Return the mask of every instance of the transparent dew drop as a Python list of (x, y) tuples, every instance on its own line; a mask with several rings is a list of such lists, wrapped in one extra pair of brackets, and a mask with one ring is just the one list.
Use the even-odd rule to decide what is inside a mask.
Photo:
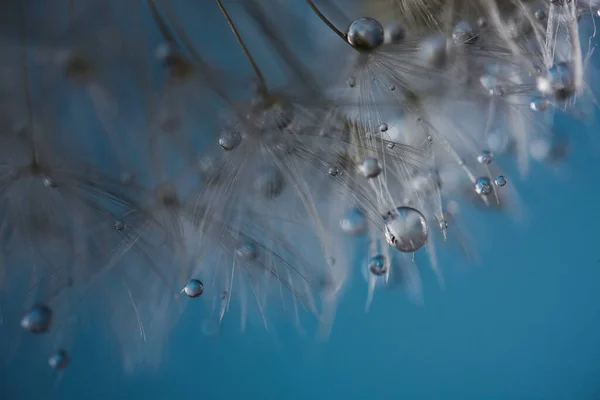
[(44, 333), (48, 331), (52, 323), (53, 318), (53, 314), (52, 310), (48, 307), (41, 304), (37, 304), (32, 307), (22, 318), (20, 322), (22, 328), (32, 333)]
[(42, 177), (42, 182), (45, 187), (50, 188), (57, 188), (58, 186), (58, 185), (55, 180), (51, 177), (47, 176), (43, 176), (45, 177)]
[(113, 228), (118, 231), (122, 231), (125, 227), (125, 225), (122, 221), (118, 220), (113, 223)]
[(489, 165), (493, 160), (493, 155), (490, 151), (486, 150), (484, 150), (478, 155), (477, 160), (480, 163), (485, 165)]
[(338, 169), (334, 167), (330, 167), (328, 171), (328, 175), (334, 177), (338, 175), (339, 174), (339, 170)]
[(246, 242), (241, 244), (240, 246), (236, 248), (235, 252), (236, 256), (245, 261), (249, 261), (254, 260), (258, 257), (258, 248), (254, 243), (250, 242)]
[(347, 85), (352, 88), (354, 88), (356, 85), (356, 78), (352, 77), (349, 77), (347, 81)]
[(466, 21), (459, 21), (455, 26), (452, 33), (452, 38), (454, 43), (458, 45), (463, 44), (472, 44), (476, 42), (477, 38), (477, 34), (474, 27), (470, 23)]
[(229, 131), (223, 133), (219, 139), (219, 144), (223, 150), (227, 151), (231, 151), (237, 147), (241, 144), (242, 138), (239, 132), (235, 131)]
[(378, 159), (373, 157), (367, 157), (359, 166), (359, 172), (365, 177), (370, 179), (375, 178), (381, 173), (381, 168)]
[(67, 367), (70, 361), (70, 357), (67, 351), (62, 349), (60, 349), (48, 359), (48, 363), (50, 367), (56, 370), (61, 370)]
[(382, 123), (381, 125), (380, 123), (379, 130), (380, 132), (384, 132), (388, 131), (389, 128), (387, 123)]
[(187, 296), (191, 298), (196, 298), (203, 294), (204, 288), (203, 284), (200, 280), (196, 279), (190, 279), (184, 288), (183, 291)]
[(353, 208), (346, 213), (344, 217), (340, 222), (340, 226), (343, 232), (347, 234), (355, 236), (363, 234), (367, 229), (367, 219), (363, 211), (357, 208)]
[(506, 179), (503, 175), (500, 175), (496, 177), (494, 181), (495, 185), (501, 187), (505, 186), (507, 184), (507, 180)]
[(559, 100), (566, 100), (572, 96), (575, 92), (575, 87), (574, 76), (568, 63), (564, 62), (556, 64), (550, 68), (545, 76), (541, 76), (537, 78), (537, 89), (543, 94), (552, 96)]
[(428, 66), (436, 68), (441, 68), (446, 65), (448, 56), (447, 51), (447, 41), (445, 36), (441, 34), (437, 34), (425, 38), (421, 41), (419, 51), (419, 56)]
[(388, 25), (385, 29), (384, 40), (386, 44), (398, 44), (402, 42), (405, 38), (406, 34), (405, 27), (401, 23), (397, 22)]
[(549, 104), (548, 100), (544, 98), (534, 98), (530, 103), (530, 109), (533, 111), (538, 112), (545, 111), (547, 108)]
[(534, 15), (537, 20), (542, 21), (546, 19), (546, 12), (544, 9), (540, 8), (535, 11)]
[(399, 251), (407, 253), (411, 252), (415, 252), (425, 245), (428, 239), (428, 225), (426, 219), (422, 213), (410, 207), (401, 207), (389, 212), (384, 216), (385, 226), (385, 237), (388, 243)]
[(389, 90), (391, 91), (395, 91), (396, 88), (395, 85), (390, 85)]
[(120, 176), (120, 183), (123, 185), (128, 186), (134, 183), (134, 175), (128, 172), (123, 172)]
[(388, 268), (387, 267), (385, 257), (382, 255), (376, 255), (369, 260), (368, 264), (368, 268), (371, 273), (376, 276), (381, 276), (387, 273)]
[(493, 188), (490, 179), (486, 177), (481, 177), (476, 180), (475, 186), (475, 190), (477, 194), (486, 196), (492, 193)]
[(384, 30), (381, 24), (376, 19), (365, 17), (356, 20), (351, 23), (347, 31), (347, 42), (356, 49), (362, 51), (368, 51), (375, 50), (384, 43), (385, 37)]
[(511, 145), (511, 139), (507, 133), (503, 131), (499, 130), (495, 130), (490, 132), (487, 139), (488, 148), (493, 152), (499, 154), (504, 153), (508, 151)]
[(267, 167), (263, 167), (259, 172), (255, 180), (255, 189), (266, 198), (271, 199), (279, 196), (282, 192), (285, 185), (283, 176), (279, 169), (274, 166), (269, 166)]

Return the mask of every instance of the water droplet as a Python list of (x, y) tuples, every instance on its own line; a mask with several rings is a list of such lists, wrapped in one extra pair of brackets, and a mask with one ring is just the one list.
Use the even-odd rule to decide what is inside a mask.
[(347, 81), (347, 85), (352, 88), (354, 88), (356, 85), (356, 78), (352, 77), (350, 77)]
[(52, 323), (53, 318), (53, 314), (52, 310), (48, 307), (44, 305), (39, 304), (33, 306), (22, 318), (20, 323), (21, 327), (33, 333), (44, 333), (48, 331)]
[(385, 43), (390, 44), (397, 44), (401, 43), (404, 39), (406, 34), (404, 26), (398, 22), (390, 24), (386, 27), (384, 36), (385, 38)]
[(415, 252), (425, 245), (428, 239), (428, 227), (426, 219), (421, 212), (409, 207), (400, 207), (387, 213), (384, 218), (385, 224), (385, 237), (388, 243), (401, 252)]
[(489, 165), (493, 160), (493, 155), (490, 151), (486, 150), (484, 150), (478, 155), (477, 160), (478, 162), (482, 164)]
[(377, 159), (373, 157), (366, 157), (359, 167), (359, 172), (367, 178), (374, 178), (378, 176), (381, 172), (381, 168)]
[(477, 38), (477, 34), (473, 26), (469, 22), (465, 21), (459, 21), (455, 26), (452, 34), (452, 38), (455, 44), (471, 44), (476, 42)]
[(279, 169), (274, 166), (268, 166), (261, 169), (255, 181), (255, 189), (265, 197), (269, 199), (274, 198), (280, 195), (284, 188), (284, 179), (282, 174)]
[(124, 229), (125, 227), (125, 225), (122, 221), (118, 220), (113, 223), (114, 230), (120, 231)]
[(55, 180), (51, 177), (47, 176), (43, 176), (42, 178), (42, 182), (45, 187), (50, 188), (57, 188), (58, 186), (58, 185)]
[(496, 185), (497, 186), (502, 187), (506, 185), (507, 183), (507, 181), (503, 175), (500, 175), (496, 177), (494, 182)]
[(382, 123), (381, 125), (380, 123), (379, 130), (381, 132), (386, 132), (388, 130), (388, 126), (387, 123)]
[(446, 37), (442, 34), (437, 34), (428, 37), (421, 41), (419, 52), (422, 60), (431, 67), (441, 68), (446, 64), (447, 58), (447, 42)]
[(544, 9), (540, 8), (541, 9), (537, 9), (534, 14), (536, 19), (540, 21), (542, 21), (546, 19), (546, 13)]
[(485, 177), (481, 177), (476, 180), (475, 186), (475, 190), (477, 194), (486, 196), (492, 193), (492, 186), (489, 178)]
[(358, 235), (362, 234), (366, 231), (367, 227), (367, 219), (363, 212), (359, 208), (354, 208), (346, 213), (340, 224), (341, 229), (347, 234), (354, 235)]
[(395, 91), (396, 88), (395, 85), (390, 85), (389, 90), (391, 91)]
[(565, 63), (558, 63), (550, 68), (545, 76), (541, 76), (537, 78), (537, 88), (542, 94), (551, 95), (560, 100), (566, 100), (576, 91), (573, 73), (568, 63), (564, 62)]
[(330, 167), (328, 171), (328, 175), (334, 177), (338, 175), (339, 174), (339, 170), (338, 169), (334, 167)]
[(190, 279), (186, 285), (183, 290), (188, 297), (193, 298), (199, 297), (203, 292), (204, 288), (203, 284), (200, 280), (196, 279)]
[(70, 361), (69, 353), (65, 350), (59, 349), (61, 350), (57, 350), (55, 354), (51, 356), (48, 360), (50, 367), (56, 370), (61, 370), (67, 367)]
[(546, 110), (549, 104), (548, 100), (544, 98), (534, 98), (530, 103), (530, 108), (532, 111), (539, 112)]
[(258, 248), (254, 243), (250, 242), (244, 243), (235, 250), (236, 255), (243, 260), (248, 261), (255, 260), (258, 256)]
[(348, 43), (358, 50), (364, 51), (368, 51), (376, 49), (384, 43), (385, 36), (383, 27), (376, 19), (365, 17), (356, 20), (351, 23), (347, 31), (347, 39)]
[(387, 267), (385, 257), (382, 255), (376, 255), (369, 260), (368, 264), (368, 268), (371, 273), (376, 276), (381, 276), (387, 273), (388, 268)]
[(219, 144), (223, 150), (228, 151), (232, 150), (239, 146), (242, 140), (240, 133), (236, 131), (231, 131), (229, 132), (224, 132), (219, 139)]

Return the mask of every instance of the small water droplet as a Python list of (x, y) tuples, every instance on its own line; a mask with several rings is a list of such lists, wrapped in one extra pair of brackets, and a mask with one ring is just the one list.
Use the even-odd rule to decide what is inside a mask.
[(490, 151), (486, 150), (484, 150), (478, 155), (477, 160), (478, 162), (482, 164), (489, 165), (493, 160), (493, 155)]
[(388, 268), (387, 267), (385, 257), (382, 255), (376, 255), (369, 260), (368, 264), (368, 268), (371, 273), (376, 276), (381, 276), (387, 273)]
[(20, 323), (21, 327), (33, 333), (44, 333), (48, 331), (52, 323), (53, 318), (53, 314), (52, 310), (48, 307), (42, 304), (38, 304), (33, 306), (22, 318)]
[(502, 187), (506, 185), (507, 184), (507, 180), (506, 179), (503, 175), (500, 175), (496, 177), (494, 182), (496, 186)]
[(50, 367), (56, 370), (61, 370), (67, 367), (70, 361), (70, 358), (68, 353), (66, 350), (60, 349), (48, 359), (48, 363)]
[(367, 178), (376, 178), (380, 174), (381, 170), (378, 159), (373, 157), (366, 157), (359, 167), (359, 172)]
[(243, 260), (248, 261), (255, 260), (258, 256), (258, 248), (254, 243), (250, 242), (246, 242), (239, 246), (235, 251), (236, 255)]
[(188, 297), (193, 298), (199, 297), (203, 293), (204, 289), (203, 283), (200, 280), (196, 279), (190, 279), (186, 285), (183, 290)]
[(366, 231), (367, 227), (367, 219), (363, 211), (357, 208), (354, 208), (346, 213), (340, 224), (341, 229), (347, 234), (352, 235), (358, 235), (362, 234)]
[(491, 194), (493, 189), (489, 178), (487, 177), (481, 177), (476, 180), (475, 186), (475, 190), (477, 194), (486, 196), (490, 194), (490, 192)]
[(219, 144), (223, 150), (227, 151), (231, 151), (240, 145), (242, 138), (239, 132), (235, 131), (230, 131), (228, 132), (224, 132), (219, 139)]
[(545, 111), (549, 105), (549, 101), (547, 99), (541, 98), (534, 98), (530, 103), (530, 109), (533, 111), (538, 112)]
[(388, 126), (387, 123), (382, 123), (381, 125), (380, 123), (379, 130), (381, 132), (386, 132), (388, 130)]
[(118, 220), (113, 223), (114, 230), (120, 231), (124, 229), (125, 227), (125, 225), (122, 221)]
[(339, 170), (338, 169), (334, 167), (330, 167), (328, 171), (328, 175), (334, 177), (338, 175), (339, 174)]

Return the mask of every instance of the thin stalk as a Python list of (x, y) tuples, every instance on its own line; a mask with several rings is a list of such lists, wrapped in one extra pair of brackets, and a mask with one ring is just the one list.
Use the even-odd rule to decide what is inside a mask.
[(336, 34), (347, 43), (347, 35), (337, 28), (316, 6), (313, 2), (312, 0), (305, 0), (306, 2), (316, 15)]
[(266, 85), (264, 77), (261, 71), (244, 42), (239, 33), (228, 13), (223, 5), (221, 0), (216, 0), (221, 12), (226, 20), (230, 28), (238, 43), (242, 49), (253, 69), (259, 81), (260, 85), (261, 91), (266, 91)]

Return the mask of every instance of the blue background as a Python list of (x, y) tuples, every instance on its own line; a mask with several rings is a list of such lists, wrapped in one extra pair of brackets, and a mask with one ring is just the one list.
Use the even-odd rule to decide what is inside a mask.
[(434, 276), (423, 266), (425, 306), (414, 306), (401, 291), (379, 291), (369, 312), (364, 312), (366, 289), (358, 270), (352, 288), (341, 303), (332, 334), (327, 341), (319, 341), (310, 333), (301, 335), (286, 322), (269, 331), (251, 327), (242, 335), (235, 316), (227, 316), (220, 336), (208, 337), (201, 334), (200, 323), (204, 311), (189, 306), (166, 345), (164, 362), (157, 371), (123, 375), (118, 348), (100, 325), (81, 330), (72, 347), (73, 361), (59, 381), (34, 348), (24, 350), (19, 357), (3, 364), (0, 371), (0, 399), (175, 399), (179, 398), (226, 399), (242, 398), (263, 399), (544, 399), (600, 399), (600, 234), (599, 182), (600, 162), (592, 137), (598, 134), (600, 124), (588, 128), (564, 119), (558, 121), (558, 128), (572, 140), (567, 160), (569, 180), (559, 179), (551, 166), (534, 165), (527, 180), (520, 181), (509, 165), (506, 175), (525, 201), (527, 220), (520, 225), (502, 215), (472, 210), (468, 221), (481, 261), (476, 267), (444, 252), (440, 261), (447, 282), (444, 290), (438, 287)]

